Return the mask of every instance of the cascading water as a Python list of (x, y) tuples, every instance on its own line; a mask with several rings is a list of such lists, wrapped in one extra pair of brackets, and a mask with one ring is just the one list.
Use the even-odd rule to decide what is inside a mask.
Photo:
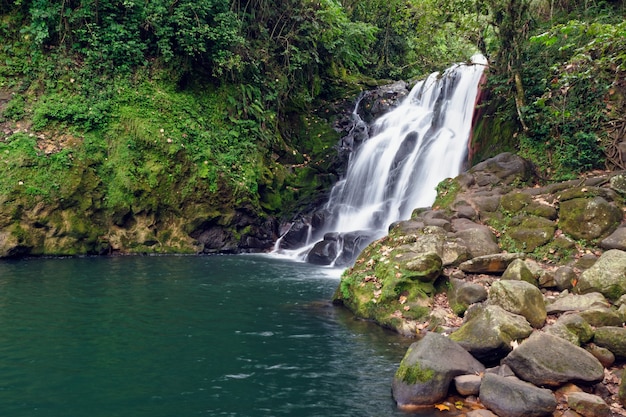
[(395, 221), (409, 218), (414, 208), (430, 206), (436, 197), (436, 186), (444, 179), (458, 175), (467, 154), (468, 142), (471, 130), (473, 113), (479, 85), (487, 60), (481, 55), (472, 57), (472, 64), (456, 64), (441, 74), (435, 73), (415, 85), (409, 94), (399, 106), (376, 121), (372, 128), (373, 136), (364, 142), (351, 157), (345, 178), (334, 186), (325, 209), (329, 214), (322, 231), (326, 233), (324, 240), (297, 252), (313, 263), (331, 264), (335, 263), (346, 264), (351, 262), (365, 244), (386, 234), (388, 226)]

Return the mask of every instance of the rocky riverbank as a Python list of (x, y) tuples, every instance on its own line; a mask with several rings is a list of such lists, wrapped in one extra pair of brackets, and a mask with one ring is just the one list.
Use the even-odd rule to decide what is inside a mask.
[[(334, 299), (362, 318), (372, 320), (409, 337), (417, 338), (400, 364), (393, 382), (393, 397), (401, 408), (436, 407), (471, 416), (598, 416), (625, 415), (626, 383), (619, 385), (626, 358), (626, 232), (625, 212), (626, 176), (623, 172), (599, 172), (573, 181), (544, 185), (537, 183), (531, 164), (514, 154), (501, 154), (440, 185), (434, 207), (415, 210), (411, 219), (391, 225), (389, 235), (369, 245), (343, 277)], [(457, 402), (450, 402), (451, 396), (460, 396)]]

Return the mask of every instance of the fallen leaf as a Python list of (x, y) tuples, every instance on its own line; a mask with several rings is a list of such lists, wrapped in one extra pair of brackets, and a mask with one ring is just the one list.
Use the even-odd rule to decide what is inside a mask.
[(440, 411), (449, 411), (450, 409), (447, 405), (443, 404), (435, 404), (434, 407), (438, 409)]

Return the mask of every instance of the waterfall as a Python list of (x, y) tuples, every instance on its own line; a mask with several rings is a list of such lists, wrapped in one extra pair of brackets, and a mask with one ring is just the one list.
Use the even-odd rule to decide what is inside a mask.
[[(436, 196), (436, 186), (444, 179), (458, 175), (466, 158), (474, 108), (480, 81), (487, 62), (483, 55), (475, 55), (471, 64), (455, 64), (442, 74), (434, 73), (416, 84), (401, 104), (393, 110), (379, 118), (370, 129), (372, 136), (359, 146), (355, 153), (351, 155), (345, 177), (334, 186), (325, 208), (327, 220), (323, 226), (324, 239), (297, 252), (311, 262), (323, 264), (348, 264), (367, 243), (386, 234), (389, 225), (396, 221), (409, 218), (414, 208), (431, 206)], [(361, 121), (355, 108), (356, 121)]]

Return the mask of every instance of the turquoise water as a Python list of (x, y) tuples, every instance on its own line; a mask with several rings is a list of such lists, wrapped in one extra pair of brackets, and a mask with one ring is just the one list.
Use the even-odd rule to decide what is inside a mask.
[(410, 341), (368, 323), (356, 320), (346, 311), (328, 303), (338, 284), (339, 271), (262, 256), (247, 255), (204, 257), (136, 257), (20, 260), (0, 262), (0, 413), (3, 417), (36, 416), (142, 417), (179, 416), (407, 416), (396, 409), (390, 395), (391, 379)]

